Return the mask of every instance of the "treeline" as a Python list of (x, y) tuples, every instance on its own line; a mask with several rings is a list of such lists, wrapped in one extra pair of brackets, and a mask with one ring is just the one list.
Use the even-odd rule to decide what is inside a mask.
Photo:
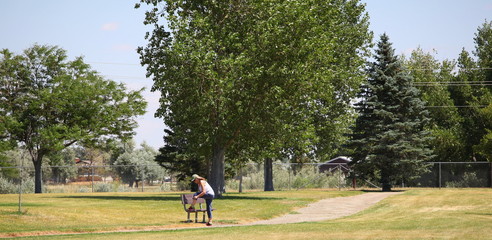
[[(168, 128), (164, 134), (164, 144), (156, 158), (157, 162), (183, 179), (194, 173), (206, 176), (218, 195), (225, 191), (225, 179), (238, 174), (242, 166), (252, 161), (265, 165), (265, 190), (273, 190), (272, 161), (284, 161), (293, 163), (322, 162), (339, 155), (350, 155), (364, 177), (373, 178), (389, 186), (398, 178), (411, 178), (416, 176), (428, 161), (492, 161), (492, 22), (484, 22), (475, 35), (475, 49), (471, 54), (463, 50), (456, 60), (437, 61), (432, 54), (418, 49), (409, 56), (395, 56), (388, 36), (383, 35), (372, 53), (374, 37), (369, 28), (369, 17), (360, 1), (333, 1), (298, 0), (246, 1), (231, 4), (223, 1), (178, 2), (162, 0), (141, 2), (151, 5), (143, 22), (153, 27), (146, 35), (148, 45), (138, 48), (142, 65), (154, 82), (152, 89), (161, 93), (160, 106), (155, 115), (162, 118)], [(101, 149), (117, 142), (131, 139), (136, 123), (136, 116), (144, 114), (146, 105), (140, 91), (128, 91), (125, 86), (103, 78), (80, 58), (68, 62), (65, 51), (57, 47), (36, 45), (18, 55), (5, 49), (0, 52), (0, 154), (0, 164), (6, 166), (14, 164), (8, 150), (23, 149), (35, 170), (35, 192), (42, 192), (41, 167), (49, 161), (64, 163), (59, 154), (69, 154), (73, 146), (82, 146), (86, 149)], [(111, 164), (142, 156), (126, 157), (120, 150), (110, 153)], [(1, 172), (5, 176), (16, 175), (11, 172)], [(375, 62), (365, 63), (371, 57), (375, 57)], [(63, 173), (52, 173), (62, 179)], [(139, 179), (126, 179), (131, 184)]]
[(413, 78), (416, 86), (421, 92), (421, 98), (425, 101), (431, 120), (428, 127), (434, 138), (431, 144), (435, 157), (431, 160), (444, 162), (455, 161), (492, 161), (492, 22), (486, 22), (478, 28), (474, 38), (475, 44), (475, 49), (471, 54), (463, 49), (457, 60), (449, 60), (439, 61), (435, 59), (431, 53), (426, 53), (419, 49), (413, 51), (411, 55), (403, 59), (404, 64)]
[(145, 113), (146, 103), (140, 93), (144, 90), (132, 91), (127, 90), (125, 85), (103, 78), (79, 57), (69, 61), (65, 50), (57, 46), (40, 45), (36, 44), (18, 54), (5, 49), (0, 51), (0, 153), (3, 166), (9, 157), (4, 151), (11, 149), (19, 149), (24, 152), (34, 168), (34, 179), (35, 193), (41, 193), (43, 184), (42, 173), (43, 164), (47, 158), (59, 159), (58, 155), (65, 149), (77, 145), (92, 148), (113, 143), (119, 139), (127, 140), (132, 138), (134, 129), (137, 125), (136, 117)]
[[(150, 185), (155, 181), (163, 181), (168, 175), (165, 169), (157, 166), (155, 159), (157, 151), (150, 146), (144, 143), (137, 147), (133, 141), (119, 141), (110, 145), (100, 146), (96, 148), (77, 146), (72, 146), (55, 153), (45, 156), (42, 168), (42, 178), (43, 182), (49, 182), (52, 184), (68, 184), (72, 182), (85, 181), (90, 181), (94, 175), (99, 182), (101, 177), (108, 176), (112, 176), (113, 180), (126, 184), (130, 187), (139, 187), (140, 182), (145, 181)], [(11, 167), (0, 170), (0, 193), (9, 193), (18, 192), (17, 187), (22, 179), (24, 185), (34, 187), (34, 173), (27, 149), (18, 148), (5, 151), (3, 153), (2, 167)], [(31, 192), (35, 189), (26, 189), (25, 192)], [(93, 172), (92, 166), (98, 171)], [(14, 189), (13, 192), (7, 189)], [(22, 169), (13, 167), (23, 167)]]

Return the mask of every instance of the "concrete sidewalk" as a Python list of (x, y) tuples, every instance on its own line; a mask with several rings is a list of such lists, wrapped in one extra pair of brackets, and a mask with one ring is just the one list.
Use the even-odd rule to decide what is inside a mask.
[(356, 213), (366, 209), (378, 202), (389, 196), (399, 194), (402, 192), (371, 192), (363, 194), (347, 197), (341, 197), (325, 199), (319, 201), (311, 204), (306, 207), (297, 210), (296, 212), (275, 218), (267, 220), (258, 221), (245, 224), (244, 225), (278, 224), (296, 223), (303, 222), (313, 222), (334, 219), (355, 214)]

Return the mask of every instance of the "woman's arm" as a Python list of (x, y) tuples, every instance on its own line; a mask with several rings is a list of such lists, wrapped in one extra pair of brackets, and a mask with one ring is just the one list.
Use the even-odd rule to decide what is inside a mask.
[(204, 185), (204, 180), (200, 180), (199, 184), (200, 184), (202, 191), (202, 192), (194, 197), (198, 198), (206, 194), (205, 183)]

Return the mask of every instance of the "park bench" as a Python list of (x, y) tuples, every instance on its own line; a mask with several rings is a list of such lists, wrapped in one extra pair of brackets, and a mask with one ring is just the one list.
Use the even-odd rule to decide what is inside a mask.
[[(185, 222), (193, 222), (190, 218), (190, 213), (195, 213), (195, 222), (198, 222), (198, 214), (200, 211), (203, 215), (203, 223), (205, 223), (205, 220), (206, 208), (201, 207), (203, 206), (201, 205), (205, 203), (205, 199), (199, 197), (196, 201), (195, 208), (192, 212), (188, 209), (191, 204), (193, 201), (193, 194), (184, 194), (182, 195), (181, 196), (181, 201), (185, 211), (187, 212), (187, 221)], [(216, 209), (212, 209), (212, 211), (214, 210)]]

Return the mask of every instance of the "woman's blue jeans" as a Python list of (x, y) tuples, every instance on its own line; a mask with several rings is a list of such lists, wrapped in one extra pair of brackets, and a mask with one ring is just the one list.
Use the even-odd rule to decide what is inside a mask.
[[(212, 217), (212, 202), (215, 196), (215, 195), (206, 193), (206, 194), (201, 197), (201, 198), (205, 199), (206, 205), (207, 215), (210, 220)], [(198, 195), (202, 192), (197, 192), (193, 195), (196, 196)]]

